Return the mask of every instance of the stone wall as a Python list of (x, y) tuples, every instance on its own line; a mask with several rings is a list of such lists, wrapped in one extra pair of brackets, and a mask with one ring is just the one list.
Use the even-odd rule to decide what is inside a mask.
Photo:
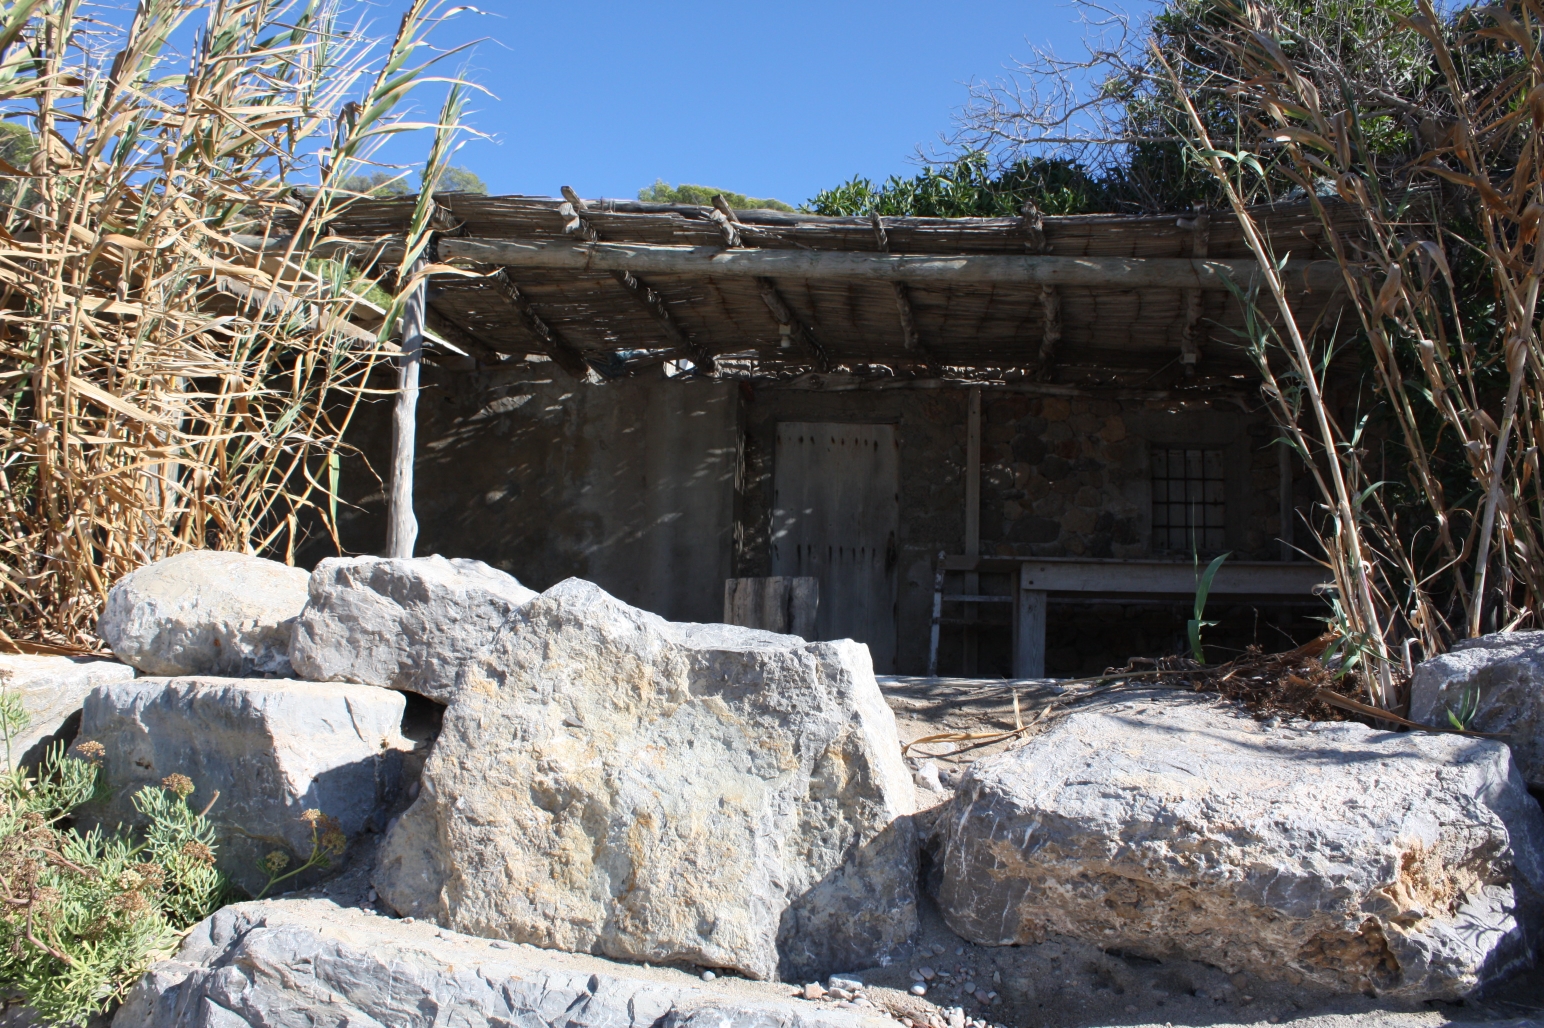
[[(1158, 446), (1221, 449), (1227, 466), (1226, 545), (1236, 559), (1280, 560), (1280, 472), (1273, 428), (1259, 415), (1204, 408), (1168, 410), (1155, 403), (1075, 397), (1041, 397), (984, 390), (982, 414), (981, 553), (990, 555), (1104, 558), (1191, 557), (1188, 553), (1156, 553), (1152, 543), (1151, 447)], [(898, 673), (926, 672), (934, 570), (938, 551), (963, 552), (967, 394), (964, 389), (819, 390), (743, 388), (744, 457), (735, 552), (736, 575), (769, 574), (773, 437), (780, 421), (885, 422), (896, 424), (900, 440), (900, 558), (897, 569)], [(1123, 663), (1129, 656), (1173, 652), (1182, 645), (1189, 603), (1108, 605), (1057, 602), (1048, 611), (1048, 673), (1081, 674)], [(1307, 607), (1262, 609), (1213, 601), (1207, 617), (1221, 622), (1206, 637), (1222, 651), (1256, 643), (1273, 648), (1313, 635), (1319, 625), (1305, 618)], [(1002, 611), (982, 610), (987, 626), (977, 630), (978, 674), (1008, 674), (1012, 633)], [(945, 628), (940, 649), (940, 668), (952, 674), (964, 667), (963, 632)], [(1010, 587), (1007, 575), (985, 575), (981, 590), (1006, 595)], [(1306, 484), (1301, 467), (1293, 465), (1295, 504), (1305, 507)]]
[[(963, 552), (967, 393), (961, 387), (834, 391), (648, 376), (591, 386), (535, 369), (467, 374), (426, 368), (420, 416), (416, 503), (421, 529), (417, 553), (482, 559), (540, 590), (569, 575), (588, 578), (624, 600), (676, 620), (719, 620), (724, 578), (769, 575), (774, 446), (778, 422), (893, 423), (899, 440), (899, 526), (894, 574), (898, 674), (925, 673), (936, 554)], [(1154, 445), (1222, 449), (1228, 466), (1226, 546), (1239, 559), (1280, 559), (1279, 469), (1273, 431), (1262, 417), (1225, 409), (1168, 410), (1138, 401), (1033, 396), (985, 390), (982, 407), (981, 552), (990, 555), (1189, 559), (1188, 553), (1155, 554), (1151, 542), (1150, 450)], [(1048, 672), (1081, 674), (1182, 646), (1188, 604), (1100, 605), (1057, 602), (1048, 613)], [(350, 432), (368, 457), (344, 463), (343, 544), (351, 552), (379, 553), (384, 541), (384, 494), (372, 470), (389, 466), (389, 405), (377, 402)], [(1313, 611), (1214, 604), (1208, 642), (1236, 650), (1254, 641), (1272, 648), (1314, 633)], [(982, 611), (976, 668), (984, 676), (1009, 673), (1011, 632), (1002, 608)], [(944, 630), (940, 666), (948, 674), (966, 668), (961, 629)], [(985, 575), (980, 589), (1006, 595), (1008, 575)], [(1306, 510), (1307, 481), (1294, 469), (1296, 504)], [(305, 564), (332, 553), (330, 546), (314, 545)]]
[[(416, 553), (481, 559), (540, 591), (569, 576), (587, 578), (621, 599), (676, 621), (716, 621), (721, 619), (723, 578), (729, 577), (738, 448), (736, 387), (732, 383), (638, 378), (586, 386), (539, 366), (468, 374), (425, 366), (420, 404), (414, 504), (420, 527)], [(348, 436), (364, 454), (345, 460), (342, 477), (341, 542), (348, 553), (383, 553), (385, 495), (376, 473), (385, 474), (390, 458), (390, 402), (377, 402), (360, 415)], [(317, 539), (296, 561), (309, 565), (334, 552), (329, 542)]]
[(1227, 467), (1227, 548), (1238, 559), (1266, 560), (1279, 559), (1279, 471), (1270, 428), (1261, 418), (1227, 410), (1166, 410), (1154, 403), (1087, 398), (1010, 396), (983, 401), (982, 552), (1019, 556), (1069, 556), (1093, 558), (1135, 558), (1167, 556), (1152, 545), (1151, 449), (1155, 446), (1222, 450)]

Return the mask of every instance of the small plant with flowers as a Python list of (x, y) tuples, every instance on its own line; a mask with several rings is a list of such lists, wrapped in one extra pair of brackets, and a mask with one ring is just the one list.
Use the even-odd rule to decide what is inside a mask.
[(0, 774), (0, 990), (26, 1004), (47, 1024), (78, 1024), (116, 1004), (153, 961), (171, 952), (183, 930), (217, 910), (228, 888), (216, 866), (214, 831), (206, 816), (218, 794), (200, 811), (189, 805), (195, 784), (178, 773), (132, 796), (145, 828), (81, 832), (68, 824), (73, 810), (100, 794), (102, 745), (84, 740), (66, 753), (62, 744), (55, 746), (35, 772), (17, 768)]

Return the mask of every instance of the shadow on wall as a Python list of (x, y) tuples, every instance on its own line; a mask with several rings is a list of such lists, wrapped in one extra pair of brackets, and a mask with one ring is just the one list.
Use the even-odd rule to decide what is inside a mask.
[[(419, 412), (415, 507), (420, 526), (416, 553), (480, 559), (513, 575), (532, 588), (544, 589), (569, 576), (589, 579), (624, 601), (676, 621), (716, 621), (721, 619), (723, 582), (730, 574), (735, 479), (739, 460), (737, 394), (733, 383), (642, 378), (587, 385), (535, 367), (462, 374), (426, 366)], [(339, 537), (349, 553), (380, 553), (385, 537), (385, 493), (376, 476), (390, 465), (390, 397), (357, 415), (347, 438), (363, 455), (344, 462)], [(330, 542), (309, 548), (298, 562), (311, 564), (331, 554)]]

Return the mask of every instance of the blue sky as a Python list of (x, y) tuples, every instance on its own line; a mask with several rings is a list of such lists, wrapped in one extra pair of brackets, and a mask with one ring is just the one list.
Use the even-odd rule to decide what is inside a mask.
[[(486, 35), (470, 58), (469, 75), (495, 95), (474, 100), (471, 122), (493, 139), (468, 143), (458, 161), (479, 174), (494, 193), (556, 194), (567, 183), (586, 196), (631, 197), (656, 179), (692, 182), (795, 203), (857, 174), (873, 178), (912, 173), (915, 148), (935, 144), (966, 95), (965, 81), (999, 76), (1012, 57), (1028, 57), (1032, 45), (1051, 45), (1064, 54), (1082, 54), (1079, 12), (1061, 0), (954, 0), (950, 3), (864, 0), (785, 0), (779, 3), (635, 2), (484, 0), (484, 14), (462, 13), (432, 37), (445, 46)], [(403, 3), (379, 2), (376, 28), (383, 33), (394, 27)], [(422, 144), (394, 149), (395, 159), (409, 160)], [(1144, 11), (1149, 4), (1135, 0), (1126, 9)]]

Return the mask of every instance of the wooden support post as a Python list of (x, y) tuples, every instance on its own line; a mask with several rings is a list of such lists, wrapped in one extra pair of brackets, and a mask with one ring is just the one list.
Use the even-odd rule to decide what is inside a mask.
[(757, 281), (761, 296), (776, 321), (785, 329), (790, 337), (798, 340), (805, 349), (814, 356), (818, 368), (822, 371), (829, 371), (832, 365), (828, 354), (809, 329), (798, 318), (781, 294), (773, 280), (763, 277)]
[(1279, 535), (1282, 561), (1291, 561), (1296, 559), (1296, 550), (1294, 544), (1295, 518), (1296, 513), (1293, 498), (1292, 450), (1290, 444), (1284, 441), (1278, 444), (1279, 510), (1280, 530)]
[(741, 236), (739, 228), (740, 220), (721, 194), (715, 194), (711, 201), (715, 209), (710, 213), (710, 217), (718, 226), (728, 248), (735, 248), (741, 246)]
[(946, 551), (939, 551), (937, 562), (930, 634), (928, 673), (929, 677), (938, 677), (938, 656), (939, 650), (943, 592), (944, 588)]
[[(967, 558), (978, 558), (980, 549), (980, 481), (981, 459), (981, 388), (972, 386), (968, 391), (967, 437), (965, 495), (965, 540), (964, 553)], [(978, 673), (978, 632), (972, 625), (965, 628), (965, 674), (972, 677)], [(965, 575), (963, 593), (976, 596), (980, 592), (979, 575), (973, 571)], [(975, 621), (978, 612), (976, 604), (967, 604), (968, 618)]]
[(887, 231), (884, 226), (882, 217), (875, 211), (871, 211), (870, 219), (876, 240), (877, 251), (884, 253), (889, 251)]
[[(1182, 334), (1180, 358), (1186, 377), (1194, 376), (1200, 358), (1202, 337), (1205, 331), (1202, 325), (1202, 293), (1200, 289), (1192, 288), (1183, 291), (1184, 314), (1185, 320)], [(1192, 231), (1191, 250), (1191, 259), (1205, 259), (1209, 245), (1209, 215), (1203, 211), (1199, 211), (1190, 219), (1180, 219), (1179, 224), (1184, 227), (1188, 224)]]
[[(892, 287), (896, 301), (898, 314), (902, 328), (904, 349), (910, 351), (920, 351), (925, 349), (922, 344), (913, 306), (911, 302), (909, 288), (905, 282), (893, 282)], [(871, 212), (870, 218), (879, 252), (888, 252), (888, 236), (881, 216), (876, 212)]]
[[(970, 387), (968, 391), (966, 468), (965, 487), (965, 557), (979, 557), (980, 537), (981, 400), (982, 392), (980, 387)], [(972, 586), (965, 589), (966, 593), (977, 593), (977, 589)]]
[(903, 332), (904, 348), (909, 351), (918, 351), (923, 349), (913, 307), (910, 300), (909, 287), (904, 283), (897, 282), (892, 284)]
[(612, 272), (614, 277), (633, 298), (655, 321), (672, 346), (690, 359), (697, 371), (703, 374), (712, 374), (717, 368), (712, 354), (690, 337), (675, 320), (662, 298), (656, 291), (626, 271)]
[(1026, 201), (1021, 211), (1021, 225), (1027, 237), (1026, 250), (1031, 253), (1042, 254), (1048, 252), (1049, 246), (1045, 235), (1043, 215), (1032, 201)]
[(1040, 288), (1044, 310), (1044, 323), (1042, 339), (1038, 354), (1037, 378), (1043, 381), (1050, 379), (1054, 373), (1055, 355), (1062, 336), (1061, 305), (1061, 297), (1058, 288), (1054, 286), (1044, 285)]
[(504, 270), (500, 270), (489, 277), (494, 292), (509, 304), (522, 327), (537, 339), (540, 348), (565, 371), (577, 378), (585, 378), (589, 372), (589, 366), (579, 351), (542, 320)]
[(1021, 582), (1016, 584), (1013, 678), (1045, 678), (1045, 656), (1047, 593), (1023, 587), (1025, 583), (1021, 573)]
[[(426, 282), (420, 281), (407, 299), (401, 319), (401, 352), (398, 358), (398, 388), (393, 409), (393, 450), (389, 493), (386, 556), (396, 558), (412, 558), (418, 527), (413, 507), (414, 461), (416, 445), (416, 411), (423, 343), (424, 316), (426, 304)], [(423, 266), (421, 260), (413, 266), (415, 272)]]
[(599, 232), (586, 220), (582, 216), (582, 212), (588, 209), (588, 204), (570, 187), (566, 185), (560, 187), (566, 202), (558, 207), (558, 214), (565, 218), (564, 233), (575, 236), (589, 242), (597, 242), (600, 238)]

